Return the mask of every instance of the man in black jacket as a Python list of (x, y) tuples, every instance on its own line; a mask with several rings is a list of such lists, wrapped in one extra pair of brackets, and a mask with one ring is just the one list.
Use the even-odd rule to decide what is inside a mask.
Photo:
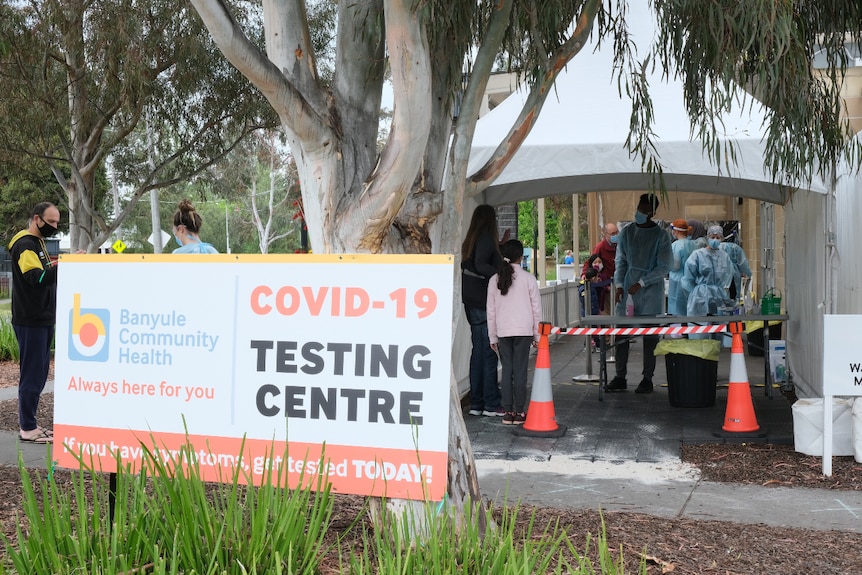
[(55, 234), (60, 221), (60, 213), (57, 207), (49, 202), (41, 202), (33, 208), (28, 228), (17, 233), (9, 243), (8, 248), (12, 263), (12, 324), (18, 341), (20, 373), (19, 386), (19, 438), (23, 441), (42, 443), (53, 443), (53, 433), (48, 429), (38, 426), (36, 416), (41, 393), (46, 383), (50, 364), (50, 349), (54, 335), (56, 315), (57, 266), (50, 258), (44, 239)]

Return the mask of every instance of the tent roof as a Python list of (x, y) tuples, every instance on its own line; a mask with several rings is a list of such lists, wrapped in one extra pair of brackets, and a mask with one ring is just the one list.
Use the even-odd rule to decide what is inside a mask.
[[(485, 192), (485, 202), (495, 205), (556, 195), (601, 191), (650, 190), (653, 176), (642, 171), (640, 158), (629, 154), (625, 146), (632, 112), (631, 100), (612, 77), (613, 47), (605, 43), (598, 52), (592, 43), (575, 57), (560, 74), (540, 113), (535, 125), (521, 147), (499, 177)], [(705, 154), (700, 141), (692, 138), (690, 123), (684, 104), (682, 82), (662, 79), (660, 69), (647, 74), (653, 105), (654, 137), (667, 191), (703, 192), (753, 198), (783, 205), (789, 198), (789, 189), (773, 183), (764, 166), (763, 115), (759, 108), (752, 109), (750, 96), (744, 110), (739, 104), (722, 116), (722, 138), (733, 142), (736, 150), (736, 165), (713, 165)], [(467, 173), (472, 174), (479, 170), (508, 132), (520, 113), (527, 96), (527, 87), (523, 86), (478, 121)], [(628, 19), (635, 42), (640, 46), (653, 41), (653, 17), (652, 13), (638, 14), (634, 6)], [(825, 193), (823, 184), (815, 183), (810, 189)], [(645, 2), (639, 10), (649, 10)]]

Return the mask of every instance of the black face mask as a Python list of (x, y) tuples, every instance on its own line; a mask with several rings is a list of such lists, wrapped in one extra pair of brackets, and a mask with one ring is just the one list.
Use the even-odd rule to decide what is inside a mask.
[(36, 227), (43, 238), (51, 237), (57, 233), (58, 229), (52, 225), (42, 220), (43, 224)]

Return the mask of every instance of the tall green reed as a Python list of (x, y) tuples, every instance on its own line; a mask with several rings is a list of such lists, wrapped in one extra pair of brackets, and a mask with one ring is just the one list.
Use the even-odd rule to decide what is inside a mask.
[[(499, 575), (569, 574), (574, 575), (625, 575), (621, 549), (617, 560), (610, 551), (603, 518), (601, 528), (595, 539), (587, 534), (585, 551), (581, 552), (576, 548), (568, 534), (556, 521), (541, 530), (537, 528), (535, 511), (530, 515), (524, 528), (520, 528), (518, 518), (520, 511), (518, 507), (503, 507), (500, 520), (481, 529), (475, 518), (480, 511), (478, 504), (467, 508), (467, 517), (456, 517), (440, 511), (443, 507), (426, 505), (424, 523), (408, 517), (389, 518), (404, 523), (400, 528), (366, 530), (363, 534), (364, 547), (360, 552), (343, 561), (342, 571), (351, 575), (442, 575), (446, 574)], [(426, 525), (421, 541), (406, 534), (418, 523)], [(646, 563), (642, 560), (636, 573), (646, 575)], [(598, 566), (589, 560), (590, 555), (598, 558)]]
[[(202, 479), (201, 470), (190, 448), (166, 459), (159, 458), (160, 450), (144, 447), (142, 471), (135, 474), (118, 464), (115, 493), (111, 494), (109, 474), (96, 473), (86, 465), (71, 473), (71, 482), (62, 485), (50, 477), (37, 479), (19, 462), (24, 494), (24, 513), (30, 527), (25, 531), (19, 526), (15, 546), (4, 535), (3, 539), (10, 565), (0, 565), (0, 574), (10, 567), (16, 572), (38, 575), (96, 572), (107, 575), (144, 571), (158, 575), (170, 573), (244, 574), (314, 574), (324, 549), (323, 540), (332, 514), (332, 499), (327, 486), (309, 479), (303, 482), (304, 488), (291, 490), (279, 487), (286, 471), (271, 469), (266, 479), (271, 482), (257, 488), (241, 484), (247, 478), (239, 467), (226, 483), (207, 483)], [(115, 497), (114, 520), (110, 522), (110, 497)], [(181, 468), (180, 462), (195, 462)]]

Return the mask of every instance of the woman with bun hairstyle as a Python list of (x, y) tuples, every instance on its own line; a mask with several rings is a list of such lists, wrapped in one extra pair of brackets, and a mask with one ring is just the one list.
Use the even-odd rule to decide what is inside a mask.
[(200, 230), (202, 223), (202, 218), (188, 199), (182, 199), (179, 204), (173, 218), (173, 235), (180, 247), (174, 250), (173, 254), (197, 254), (201, 253), (214, 254), (219, 253), (212, 245), (200, 239)]

